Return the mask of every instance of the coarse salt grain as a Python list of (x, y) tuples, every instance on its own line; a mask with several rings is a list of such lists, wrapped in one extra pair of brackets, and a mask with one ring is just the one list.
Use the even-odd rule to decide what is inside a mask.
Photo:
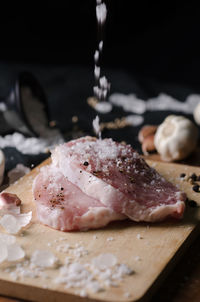
[(7, 258), (8, 254), (7, 247), (4, 242), (1, 242), (0, 240), (0, 263), (4, 262)]
[(106, 254), (101, 254), (98, 256), (92, 259), (92, 262), (93, 266), (101, 270), (101, 269), (105, 269), (113, 266), (117, 263), (117, 259), (114, 255), (109, 253), (104, 253)]
[(6, 234), (0, 233), (0, 242), (2, 242), (7, 245), (14, 244), (16, 242), (16, 238), (15, 236)]
[(15, 261), (23, 259), (25, 255), (25, 253), (23, 249), (18, 244), (14, 243), (15, 244), (11, 244), (7, 246), (8, 253), (7, 258), (8, 261)]
[(32, 211), (31, 211), (27, 213), (17, 214), (6, 214), (0, 219), (0, 223), (2, 227), (6, 230), (7, 233), (16, 234), (22, 229), (20, 228), (27, 226), (30, 222), (32, 218)]
[(35, 250), (31, 257), (31, 263), (36, 266), (43, 267), (53, 267), (55, 264), (57, 260), (53, 253), (47, 250)]
[(109, 241), (113, 241), (115, 239), (112, 237), (108, 237), (107, 239), (108, 243)]

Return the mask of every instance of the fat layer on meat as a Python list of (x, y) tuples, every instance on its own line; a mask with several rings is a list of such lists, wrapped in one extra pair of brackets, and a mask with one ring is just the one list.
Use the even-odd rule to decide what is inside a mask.
[(80, 190), (89, 196), (98, 200), (103, 204), (116, 212), (124, 214), (134, 221), (157, 221), (162, 220), (169, 216), (177, 218), (181, 218), (184, 212), (186, 195), (156, 172), (156, 170), (148, 166), (146, 162), (134, 151), (130, 145), (119, 144), (110, 139), (97, 139), (90, 137), (85, 137), (56, 147), (52, 154), (52, 159), (53, 165), (57, 167), (69, 181), (81, 189)]
[(84, 230), (106, 226), (111, 221), (125, 219), (124, 215), (117, 213), (112, 209), (104, 205), (99, 201), (94, 198), (89, 196), (84, 193), (76, 186), (66, 179), (66, 177), (61, 173), (59, 169), (52, 165), (41, 168), (40, 172), (33, 182), (33, 192), (36, 208), (38, 220), (44, 224), (56, 229), (64, 231), (77, 230)]

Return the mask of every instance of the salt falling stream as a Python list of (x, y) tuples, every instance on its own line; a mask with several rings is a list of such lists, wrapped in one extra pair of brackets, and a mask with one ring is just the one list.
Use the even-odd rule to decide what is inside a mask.
[(94, 67), (95, 85), (93, 88), (94, 93), (96, 97), (99, 101), (105, 101), (107, 97), (108, 93), (110, 89), (110, 84), (105, 76), (101, 76), (101, 68), (100, 64), (104, 43), (103, 38), (104, 30), (107, 14), (107, 9), (105, 3), (102, 2), (102, 0), (96, 0), (96, 14), (98, 30), (98, 47), (95, 52), (94, 57)]
[[(93, 88), (94, 94), (96, 97), (98, 101), (105, 102), (107, 96), (110, 89), (110, 84), (105, 76), (101, 76), (101, 68), (100, 63), (103, 49), (104, 41), (103, 42), (104, 29), (107, 15), (107, 11), (106, 4), (101, 0), (96, 0), (96, 14), (98, 30), (98, 47), (95, 52), (94, 57), (94, 67), (95, 85)], [(100, 140), (101, 138), (101, 132), (99, 122), (99, 117), (97, 116), (93, 122), (93, 127), (94, 131), (99, 138)]]

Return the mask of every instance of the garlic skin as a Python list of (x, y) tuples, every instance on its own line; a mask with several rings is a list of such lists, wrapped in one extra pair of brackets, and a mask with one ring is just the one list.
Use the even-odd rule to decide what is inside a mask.
[(2, 184), (4, 175), (5, 165), (5, 159), (4, 154), (0, 149), (0, 186)]
[(164, 121), (158, 128), (154, 139), (154, 143), (157, 150), (163, 160), (168, 161), (180, 160), (186, 158), (195, 148), (197, 144), (198, 136), (198, 130), (196, 126), (188, 119), (183, 116), (169, 115)]
[(195, 108), (193, 114), (194, 119), (197, 124), (200, 125), (200, 102)]

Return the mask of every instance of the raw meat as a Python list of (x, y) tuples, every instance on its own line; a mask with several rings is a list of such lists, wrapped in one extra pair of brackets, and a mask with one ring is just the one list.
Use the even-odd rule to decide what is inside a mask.
[(33, 193), (36, 205), (37, 216), (40, 222), (53, 228), (64, 231), (75, 230), (85, 230), (93, 228), (98, 228), (107, 225), (110, 221), (123, 219), (127, 218), (124, 215), (117, 213), (110, 208), (105, 206), (99, 201), (85, 194), (76, 186), (69, 182), (57, 168), (52, 165), (51, 166), (43, 167), (38, 175), (35, 179), (33, 185)]
[(90, 137), (85, 137), (56, 147), (52, 154), (52, 159), (53, 165), (57, 167), (70, 182), (79, 187), (81, 191), (99, 201), (116, 212), (124, 214), (134, 221), (150, 221), (150, 222), (162, 220), (169, 216), (177, 218), (182, 218), (185, 206), (186, 195), (158, 174), (155, 169), (149, 167), (143, 159), (134, 151), (130, 145), (125, 145), (117, 143), (110, 139), (103, 140)]

